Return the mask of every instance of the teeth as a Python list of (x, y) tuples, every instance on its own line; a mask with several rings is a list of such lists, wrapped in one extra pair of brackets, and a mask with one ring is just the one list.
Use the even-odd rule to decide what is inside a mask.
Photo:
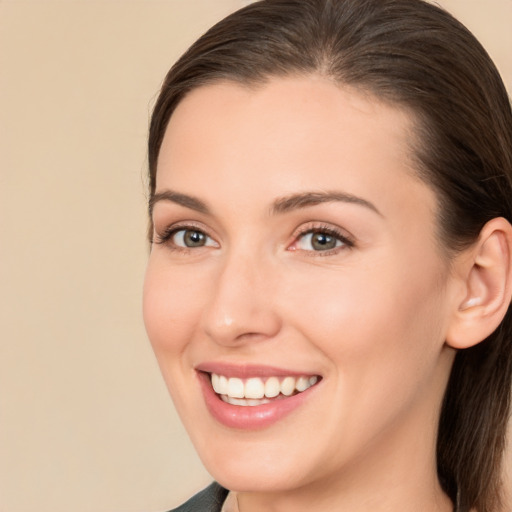
[(232, 405), (245, 406), (255, 406), (270, 403), (270, 400), (266, 399), (245, 399), (233, 398), (226, 395), (222, 395), (220, 397), (223, 401)]
[(238, 378), (230, 378), (228, 381), (227, 395), (233, 398), (245, 398), (244, 389), (244, 384), (242, 380)]
[(318, 382), (318, 376), (309, 377), (305, 376), (298, 377), (288, 376), (283, 379), (276, 377), (271, 377), (264, 380), (257, 377), (250, 378), (245, 381), (239, 378), (228, 378), (222, 375), (211, 373), (211, 379), (212, 387), (217, 394), (219, 394), (224, 401), (233, 405), (252, 406), (264, 403), (268, 403), (270, 398), (274, 398), (281, 394), (285, 396), (290, 396), (297, 392), (301, 393)]
[(268, 398), (273, 398), (279, 395), (280, 391), (280, 386), (279, 379), (276, 377), (271, 377), (266, 381), (265, 386), (265, 396)]
[(212, 386), (215, 392), (218, 393), (220, 392), (219, 385), (219, 375), (215, 374), (211, 374), (211, 380)]
[(219, 381), (219, 389), (220, 389), (219, 393), (223, 394), (227, 394), (228, 392), (228, 379), (224, 376), (220, 376)]
[(294, 377), (287, 377), (282, 381), (281, 386), (281, 393), (285, 395), (286, 396), (291, 396), (295, 390), (295, 386), (296, 380)]
[(260, 399), (264, 397), (265, 393), (265, 386), (262, 380), (258, 378), (249, 378), (245, 384), (245, 389), (244, 387), (245, 394), (245, 398), (254, 399)]
[(299, 377), (301, 378), (297, 379), (296, 387), (297, 391), (301, 392), (305, 390), (309, 387), (310, 387), (309, 380), (308, 378), (304, 377)]
[(216, 393), (221, 394), (227, 394), (228, 392), (228, 379), (224, 376), (220, 376), (212, 373), (211, 377), (212, 385)]

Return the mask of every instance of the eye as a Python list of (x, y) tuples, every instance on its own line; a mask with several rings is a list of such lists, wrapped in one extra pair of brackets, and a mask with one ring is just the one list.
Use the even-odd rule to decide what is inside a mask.
[(203, 232), (197, 229), (180, 229), (174, 231), (168, 239), (175, 245), (179, 247), (188, 248), (194, 248), (208, 246), (216, 246), (217, 244), (207, 235)]
[(165, 245), (172, 250), (183, 251), (205, 247), (219, 247), (218, 243), (201, 229), (192, 225), (193, 226), (178, 226), (174, 225), (167, 228), (161, 233), (156, 232), (153, 242), (157, 244)]
[(334, 228), (321, 226), (317, 227), (312, 227), (297, 234), (294, 242), (288, 249), (293, 251), (297, 250), (324, 255), (334, 254), (343, 249), (353, 247), (354, 243), (345, 235)]
[(325, 232), (309, 232), (300, 237), (297, 242), (297, 248), (302, 250), (325, 251), (334, 249), (343, 245), (341, 241), (333, 235)]
[(177, 246), (181, 247), (190, 248), (201, 247), (206, 245), (207, 241), (207, 235), (201, 231), (194, 229), (178, 229), (180, 230), (175, 230), (170, 233), (169, 234), (168, 240)]

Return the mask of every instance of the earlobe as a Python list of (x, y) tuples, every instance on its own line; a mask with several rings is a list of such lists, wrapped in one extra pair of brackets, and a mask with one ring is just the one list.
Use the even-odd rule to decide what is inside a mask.
[(469, 259), (465, 259), (463, 276), (465, 293), (463, 299), (456, 306), (453, 317), (448, 330), (446, 341), (449, 346), (458, 349), (468, 348), (484, 340), (498, 327), (504, 317), (511, 302), (512, 288), (512, 226), (505, 218), (495, 218), (488, 222), (482, 229), (477, 242), (468, 251)]

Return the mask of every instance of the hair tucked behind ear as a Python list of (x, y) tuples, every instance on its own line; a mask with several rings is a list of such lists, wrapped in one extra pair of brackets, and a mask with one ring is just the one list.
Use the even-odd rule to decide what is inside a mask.
[[(149, 144), (150, 194), (154, 194), (157, 159), (167, 124), (175, 107), (190, 90), (218, 80), (229, 80), (249, 85), (262, 82), (273, 76), (320, 74), (340, 84), (347, 84), (414, 113), (417, 129), (412, 141), (418, 172), (421, 178), (436, 190), (439, 204), (439, 239), (448, 257), (475, 241), (483, 225), (492, 218), (502, 216), (512, 222), (512, 114), (509, 100), (499, 74), (486, 52), (468, 30), (443, 10), (421, 0), (264, 0), (250, 5), (221, 21), (196, 42), (175, 65), (166, 77), (151, 120)], [(446, 492), (458, 506), (458, 512), (467, 512), (474, 507), (480, 512), (499, 511), (501, 465), (510, 401), (512, 373), (512, 319), (510, 310), (499, 329), (480, 344), (457, 354), (445, 398), (440, 421), (437, 451), (439, 479)]]

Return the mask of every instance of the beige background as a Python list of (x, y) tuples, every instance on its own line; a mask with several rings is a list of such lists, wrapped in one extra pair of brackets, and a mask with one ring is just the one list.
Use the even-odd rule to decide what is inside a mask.
[[(66, 512), (134, 512), (167, 510), (209, 481), (176, 417), (147, 342), (141, 320), (141, 289), (147, 248), (145, 242), (145, 142), (149, 111), (165, 72), (176, 57), (215, 20), (248, 2), (240, 0), (60, 0), (0, 0), (0, 512)], [(512, 85), (512, 0), (447, 0), (440, 3), (456, 13), (483, 42), (500, 67), (510, 92)]]

